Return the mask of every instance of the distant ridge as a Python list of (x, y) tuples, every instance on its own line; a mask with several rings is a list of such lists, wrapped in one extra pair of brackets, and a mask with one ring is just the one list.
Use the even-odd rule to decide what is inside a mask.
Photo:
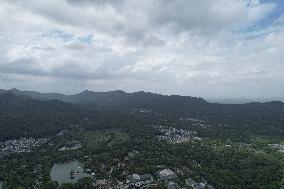
[(44, 101), (49, 100), (58, 100), (75, 104), (87, 105), (99, 107), (124, 108), (149, 108), (159, 110), (165, 108), (168, 110), (174, 110), (178, 107), (181, 108), (185, 108), (189, 106), (193, 106), (207, 103), (207, 101), (201, 98), (187, 96), (171, 95), (164, 95), (142, 91), (130, 93), (127, 93), (121, 90), (118, 90), (106, 92), (98, 92), (90, 91), (86, 90), (78, 94), (72, 95), (66, 95), (58, 93), (42, 93), (34, 91), (22, 91), (14, 88), (14, 89), (7, 90), (14, 94), (19, 95), (23, 95), (31, 97), (31, 98)]
[(28, 91), (26, 90), (22, 91), (15, 88), (8, 90), (9, 91), (15, 94), (19, 95), (23, 95), (28, 96), (35, 99), (40, 100), (50, 100), (55, 99), (63, 101), (65, 100), (63, 100), (66, 95), (58, 93), (42, 93), (34, 91)]
[(175, 119), (182, 117), (189, 117), (198, 118), (215, 123), (225, 123), (232, 127), (227, 132), (232, 135), (241, 132), (245, 129), (246, 133), (250, 133), (264, 135), (284, 136), (284, 130), (283, 126), (284, 120), (284, 103), (280, 101), (274, 101), (262, 103), (258, 102), (254, 102), (243, 104), (221, 104), (208, 102), (201, 98), (187, 96), (169, 95), (164, 95), (140, 91), (141, 92), (127, 93), (121, 90), (116, 91), (102, 92), (84, 91), (78, 94), (72, 95), (65, 95), (57, 93), (42, 93), (31, 91), (22, 91), (15, 89), (9, 90), (0, 90), (0, 109), (2, 112), (2, 123), (0, 119), (0, 126), (5, 127), (8, 114), (9, 120), (9, 125), (13, 125), (15, 120), (14, 111), (19, 119), (15, 126), (20, 127), (23, 123), (21, 116), (27, 114), (28, 119), (37, 116), (37, 119), (43, 116), (46, 118), (50, 117), (52, 119), (42, 119), (42, 123), (34, 123), (27, 119), (25, 124), (33, 123), (32, 126), (36, 132), (36, 125), (39, 124), (51, 123), (56, 117), (58, 121), (65, 123), (61, 129), (69, 125), (64, 120), (71, 120), (77, 117), (81, 114), (87, 112), (93, 115), (100, 111), (104, 115), (109, 115), (112, 113), (125, 113), (131, 115), (137, 113), (142, 116), (139, 112), (147, 112), (150, 114), (143, 114), (143, 116), (147, 116), (146, 120), (150, 120), (152, 115), (158, 115), (166, 118), (171, 117)]
[(23, 137), (29, 137), (33, 136), (40, 137), (44, 137), (47, 135), (53, 135), (64, 129), (69, 128), (70, 124), (76, 122), (81, 116), (82, 112), (81, 108), (75, 106), (75, 105), (56, 100), (52, 100), (46, 101), (36, 100), (30, 97), (23, 95), (19, 94), (15, 94), (11, 91), (0, 90), (0, 141), (5, 140), (11, 139), (11, 135), (16, 138)]
[(228, 104), (245, 104), (255, 102), (263, 103), (267, 102), (276, 101), (283, 101), (283, 98), (278, 99), (274, 98), (269, 99), (263, 98), (222, 98), (224, 99), (220, 98), (206, 98), (207, 101), (211, 103)]

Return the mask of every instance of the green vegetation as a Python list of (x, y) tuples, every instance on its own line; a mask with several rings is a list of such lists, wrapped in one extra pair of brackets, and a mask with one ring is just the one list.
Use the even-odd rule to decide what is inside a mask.
[[(98, 179), (110, 178), (124, 180), (123, 171), (127, 171), (128, 174), (136, 173), (141, 174), (150, 173), (154, 175), (156, 171), (162, 168), (169, 168), (175, 171), (178, 169), (183, 171), (179, 175), (177, 182), (183, 183), (185, 178), (191, 177), (198, 181), (204, 179), (213, 185), (218, 188), (239, 188), (244, 186), (247, 188), (260, 188), (279, 189), (283, 181), (284, 169), (284, 156), (277, 151), (266, 148), (260, 148), (256, 150), (254, 148), (242, 146), (232, 142), (228, 146), (228, 142), (212, 140), (193, 141), (179, 144), (171, 144), (164, 142), (160, 142), (156, 139), (138, 138), (133, 138), (116, 130), (104, 131), (90, 131), (83, 135), (83, 141), (88, 140), (96, 141), (96, 147), (100, 144), (101, 148), (96, 148), (91, 151), (85, 147), (79, 150), (64, 152), (59, 152), (53, 148), (57, 145), (54, 138), (54, 147), (48, 147), (46, 152), (41, 152), (27, 153), (11, 155), (0, 162), (0, 178), (3, 178), (7, 183), (7, 188), (30, 188), (41, 175), (42, 188), (49, 186), (54, 186), (57, 184), (52, 182), (49, 173), (50, 169), (55, 162), (63, 162), (78, 158), (87, 168), (94, 170)], [(125, 157), (134, 150), (140, 152), (132, 157), (125, 161)], [(66, 184), (60, 188), (81, 188), (75, 185)], [(125, 167), (118, 167), (117, 163), (121, 161), (125, 163)], [(107, 137), (111, 134), (116, 133), (116, 138)], [(119, 139), (125, 141), (122, 143), (112, 142)], [(102, 138), (98, 136), (99, 132), (106, 136)], [(71, 134), (66, 138), (73, 137)], [(111, 168), (114, 171), (110, 172)]]
[(129, 136), (127, 133), (119, 131), (120, 130), (110, 129), (109, 130), (105, 130), (89, 131), (86, 133), (83, 140), (86, 147), (90, 149), (99, 148), (103, 146), (107, 146), (110, 147), (114, 145), (115, 144), (119, 144), (129, 140)]
[[(131, 98), (130, 104), (125, 103), (130, 99), (124, 97), (123, 103), (116, 103), (115, 108), (99, 103), (106, 109), (93, 108), (91, 103), (77, 105), (56, 101), (41, 101), (8, 93), (9, 94), (0, 94), (0, 141), (25, 137), (48, 137), (49, 141), (41, 146), (31, 148), (31, 152), (19, 153), (13, 153), (0, 157), (0, 180), (5, 182), (6, 188), (11, 189), (19, 188), (28, 189), (34, 186), (47, 189), (57, 188), (58, 184), (50, 179), (50, 170), (53, 164), (65, 162), (72, 160), (78, 160), (83, 163), (84, 167), (95, 173), (97, 179), (106, 179), (124, 181), (127, 175), (135, 173), (142, 174), (149, 173), (155, 175), (156, 171), (165, 168), (169, 168), (177, 173), (178, 177), (175, 181), (184, 186), (184, 179), (191, 178), (199, 182), (205, 180), (216, 188), (227, 189), (248, 188), (278, 189), (284, 186), (284, 154), (269, 146), (269, 144), (283, 144), (284, 107), (283, 103), (277, 102), (263, 104), (227, 105), (210, 104), (200, 99), (169, 97), (140, 93)], [(177, 144), (158, 140), (157, 136), (162, 134), (152, 125), (162, 125), (196, 132), (196, 136), (203, 140), (192, 140)], [(83, 179), (75, 184), (63, 184), (59, 188), (93, 188), (91, 179)], [(74, 150), (58, 151), (64, 146), (72, 145), (74, 141), (82, 144), (81, 148)], [(202, 121), (203, 125), (192, 122), (190, 118), (197, 118)], [(165, 188), (160, 182), (156, 188)], [(111, 94), (112, 102), (117, 99)], [(57, 134), (64, 130), (63, 134)]]

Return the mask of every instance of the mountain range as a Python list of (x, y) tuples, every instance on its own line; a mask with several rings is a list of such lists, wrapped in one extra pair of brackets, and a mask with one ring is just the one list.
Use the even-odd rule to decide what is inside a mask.
[[(112, 125), (120, 125), (133, 119), (133, 126), (138, 121), (133, 118), (132, 110), (144, 110), (151, 112), (142, 122), (150, 122), (157, 119), (170, 120), (172, 125), (177, 125), (180, 117), (196, 118), (205, 120), (212, 125), (214, 129), (204, 131), (207, 135), (215, 132), (218, 136), (227, 136), (239, 138), (246, 137), (252, 135), (260, 135), (282, 137), (284, 136), (284, 102), (276, 101), (262, 103), (232, 104), (226, 104), (210, 103), (201, 98), (186, 96), (170, 95), (170, 96), (144, 92), (127, 93), (123, 91), (98, 92), (86, 91), (73, 95), (67, 95), (56, 93), (42, 93), (31, 91), (21, 91), (17, 89), (5, 90), (0, 90), (0, 134), (0, 138), (9, 138), (9, 136), (44, 136), (47, 132), (51, 135), (63, 129), (67, 128), (72, 124), (85, 117), (90, 117), (93, 121), (91, 127), (112, 127)], [(219, 125), (229, 125), (225, 128), (219, 127)], [(155, 115), (163, 115), (159, 118)], [(20, 130), (25, 127), (24, 131)]]
[[(11, 89), (6, 91), (6, 92), (10, 92), (17, 95), (21, 95), (28, 96), (34, 99), (46, 101), (49, 100), (57, 100), (74, 104), (85, 105), (93, 105), (94, 107), (105, 108), (144, 108), (159, 109), (162, 107), (168, 109), (172, 109), (173, 105), (177, 106), (180, 108), (185, 108), (188, 106), (193, 106), (208, 103), (204, 99), (195, 97), (186, 96), (170, 95), (170, 96), (140, 91), (139, 92), (129, 93), (120, 90), (105, 92), (95, 92), (86, 90), (78, 94), (72, 95), (66, 95), (58, 93), (43, 93), (32, 91), (21, 91), (17, 89)], [(3, 89), (1, 93), (5, 92)]]

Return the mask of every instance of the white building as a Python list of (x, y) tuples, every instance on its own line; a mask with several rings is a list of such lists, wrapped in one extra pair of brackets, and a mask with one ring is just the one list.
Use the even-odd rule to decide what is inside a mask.
[(162, 171), (157, 172), (157, 177), (161, 179), (166, 180), (171, 179), (176, 177), (176, 175), (172, 170), (168, 169), (163, 169), (165, 170), (160, 170)]

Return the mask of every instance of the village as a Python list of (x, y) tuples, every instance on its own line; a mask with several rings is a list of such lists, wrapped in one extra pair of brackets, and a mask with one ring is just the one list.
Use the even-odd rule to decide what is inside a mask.
[(192, 126), (204, 128), (208, 128), (213, 126), (212, 125), (207, 123), (205, 120), (197, 119), (199, 118), (185, 117), (180, 117), (178, 120), (181, 122), (185, 123), (186, 122), (190, 122)]
[(284, 144), (269, 144), (270, 147), (277, 150), (278, 151), (282, 153), (284, 153)]
[[(96, 188), (105, 189), (120, 189), (149, 188), (153, 188), (156, 186), (163, 184), (166, 188), (171, 189), (185, 189), (190, 187), (194, 189), (214, 189), (214, 187), (209, 184), (204, 180), (203, 182), (197, 182), (190, 178), (185, 179), (183, 185), (179, 184), (179, 183), (175, 181), (178, 180), (178, 176), (175, 172), (170, 169), (166, 168), (167, 169), (162, 169), (156, 172), (156, 174), (154, 175), (148, 173), (146, 174), (133, 174), (126, 176), (125, 180), (124, 181), (120, 181), (115, 179), (110, 178), (104, 179), (96, 179), (95, 175), (96, 174), (92, 173), (93, 182), (93, 186)], [(77, 172), (72, 171), (71, 173), (70, 171), (71, 178), (74, 178), (75, 173)], [(91, 171), (87, 169), (86, 172), (91, 173)]]
[[(154, 188), (161, 185), (169, 189), (184, 189), (188, 188), (199, 189), (214, 189), (204, 178), (201, 182), (196, 182), (193, 178), (189, 178), (183, 179), (185, 175), (184, 174), (182, 169), (173, 167), (171, 168), (163, 165), (157, 166), (157, 170), (154, 174), (150, 173), (145, 173), (141, 174), (135, 173), (131, 173), (128, 171), (127, 164), (134, 158), (140, 155), (140, 152), (136, 150), (132, 150), (125, 156), (121, 160), (117, 158), (112, 159), (112, 164), (111, 166), (103, 164), (99, 164), (99, 170), (95, 169), (94, 167), (87, 164), (83, 164), (76, 160), (60, 164), (56, 164), (57, 169), (63, 170), (65, 171), (60, 173), (66, 178), (62, 180), (62, 175), (59, 177), (53, 176), (55, 171), (56, 173), (56, 168), (53, 167), (50, 174), (53, 181), (56, 181), (60, 184), (67, 182), (70, 183), (74, 183), (81, 179), (86, 177), (91, 179), (93, 184), (93, 188), (108, 189), (117, 189), (148, 188)], [(88, 161), (93, 158), (85, 154), (83, 163)], [(123, 177), (118, 178), (111, 173), (119, 171), (117, 174)], [(104, 172), (105, 176), (97, 176), (98, 171)], [(79, 141), (74, 141), (71, 143), (75, 145), (80, 145)], [(190, 131), (189, 133), (184, 133), (184, 135), (193, 135)], [(67, 150), (78, 150), (72, 147)], [(176, 130), (176, 132), (186, 132), (184, 131)], [(172, 138), (171, 141), (178, 141)], [(39, 181), (38, 184), (35, 188), (40, 185)]]
[[(212, 189), (214, 188), (206, 179), (186, 174), (184, 174), (184, 167), (169, 166), (156, 164), (155, 171), (147, 171), (143, 172), (129, 171), (129, 165), (132, 160), (141, 155), (141, 152), (133, 149), (120, 158), (114, 158), (110, 159), (110, 164), (99, 163), (94, 156), (83, 153), (80, 157), (68, 159), (69, 160), (54, 164), (49, 173), (53, 182), (57, 182), (59, 186), (64, 183), (77, 183), (80, 179), (87, 178), (91, 179), (92, 185), (95, 188), (124, 189), (141, 188), (153, 188), (162, 186), (168, 189), (185, 189), (189, 188), (198, 189)], [(26, 153), (31, 152), (38, 147), (44, 144), (48, 144), (56, 154), (84, 152), (85, 145), (81, 139), (70, 138), (62, 143), (60, 142), (56, 145), (55, 140), (51, 140), (50, 138), (19, 138), (21, 139), (8, 140), (0, 143), (0, 157), (15, 153)], [(161, 125), (152, 125), (150, 126), (158, 130), (160, 134), (156, 136), (159, 141), (163, 141), (167, 143), (174, 144), (186, 143), (190, 141), (204, 141), (204, 139), (197, 137), (198, 132), (191, 130), (187, 130)], [(42, 164), (41, 162), (35, 166), (30, 174), (35, 175), (36, 182), (33, 188), (40, 188), (41, 185), (45, 176), (42, 172)], [(64, 170), (60, 173), (66, 178), (62, 179), (52, 175), (54, 171), (54, 167), (58, 166), (57, 170)], [(69, 131), (65, 130), (56, 135), (57, 139), (63, 139), (62, 137), (68, 138)], [(283, 150), (283, 145), (279, 144), (269, 144), (270, 147), (280, 151)], [(198, 124), (205, 124), (205, 122), (198, 120), (188, 119)], [(197, 161), (193, 160), (193, 166), (202, 167)], [(97, 162), (99, 165), (91, 163), (92, 164), (86, 162)], [(228, 147), (232, 145), (224, 145)]]
[[(106, 178), (96, 178), (96, 170), (91, 169), (83, 165), (78, 167), (83, 167), (85, 168), (81, 171), (89, 174), (86, 176), (92, 178), (94, 187), (102, 189), (117, 189), (148, 188), (155, 188), (155, 186), (162, 185), (169, 189), (184, 189), (188, 188), (199, 189), (214, 189), (213, 185), (212, 187), (204, 178), (201, 182), (197, 182), (191, 178), (182, 179), (184, 176), (183, 170), (179, 168), (171, 168), (163, 166), (157, 166), (158, 170), (154, 174), (148, 173), (141, 174), (135, 173), (127, 175), (127, 163), (137, 156), (139, 156), (140, 152), (136, 150), (131, 151), (121, 160), (115, 157), (112, 161), (116, 163), (110, 167), (108, 167), (104, 164), (100, 164), (100, 169), (108, 173)], [(110, 174), (116, 170), (122, 170), (119, 174), (124, 175), (123, 180), (112, 177)], [(81, 172), (73, 170), (69, 172), (71, 179), (76, 179), (76, 176)], [(90, 157), (85, 156), (86, 159)]]
[(0, 158), (7, 155), (14, 153), (29, 152), (34, 148), (42, 145), (48, 142), (50, 140), (47, 138), (21, 138), (19, 139), (7, 140), (1, 143), (0, 141)]
[(187, 130), (179, 129), (173, 127), (158, 125), (153, 126), (153, 127), (159, 130), (162, 134), (163, 135), (159, 135), (158, 138), (159, 140), (164, 141), (175, 144), (178, 143), (187, 142), (191, 140), (201, 140), (201, 138), (197, 137), (196, 136), (197, 132), (195, 131), (191, 131)]
[[(76, 162), (74, 167), (69, 170), (64, 169), (65, 171), (63, 174), (69, 179), (65, 180), (68, 183), (74, 183), (83, 178), (88, 177), (92, 179), (94, 189), (95, 188), (123, 189), (140, 188), (149, 188), (161, 185), (165, 186), (169, 189), (184, 189), (190, 187), (194, 189), (210, 189), (214, 188), (205, 181), (204, 178), (202, 182), (197, 182), (190, 178), (185, 179), (181, 185), (179, 177), (183, 172), (177, 168), (171, 169), (166, 167), (160, 166), (158, 171), (153, 174), (149, 173), (141, 174), (135, 173), (127, 175), (128, 171), (125, 171), (127, 162), (139, 154), (138, 150), (132, 150), (122, 160), (116, 159), (112, 159), (117, 165), (108, 168), (103, 163), (100, 168), (110, 176), (103, 178), (96, 178), (96, 170), (86, 167), (77, 160), (64, 163), (67, 164), (72, 164)], [(51, 140), (47, 138), (40, 138), (36, 139), (32, 138), (19, 138), (21, 139), (8, 140), (0, 143), (0, 155), (4, 156), (14, 153), (25, 153), (30, 152), (35, 148), (47, 143)], [(197, 132), (185, 130), (167, 126), (157, 125), (152, 126), (158, 130), (163, 134), (156, 137), (161, 141), (164, 141), (175, 144), (185, 142), (192, 140), (201, 140), (201, 138), (196, 137)], [(81, 148), (82, 146), (81, 142), (77, 140), (73, 140), (66, 143), (58, 149), (58, 152), (71, 151), (75, 151)], [(41, 165), (39, 164), (34, 170), (34, 174), (38, 174), (34, 188), (39, 188), (42, 182), (43, 175), (40, 173)], [(123, 175), (124, 180), (119, 180), (116, 178), (111, 176), (112, 172), (119, 169), (123, 171), (119, 174)], [(69, 131), (63, 131), (56, 135), (57, 137), (61, 137)], [(59, 181), (60, 184), (65, 182), (52, 177), (54, 181)], [(85, 160), (89, 158), (89, 156), (85, 156)], [(48, 144), (53, 146), (53, 142)]]
[(175, 180), (177, 177), (176, 173), (169, 169), (162, 169), (164, 170), (157, 171), (155, 176), (148, 174), (138, 175), (140, 174), (134, 174), (127, 176), (125, 182), (118, 182), (117, 181), (118, 185), (116, 185), (111, 182), (107, 180), (98, 180), (93, 184), (98, 188), (117, 188), (121, 189), (140, 188), (150, 188), (156, 186), (160, 183), (163, 183), (169, 189), (186, 189), (187, 187), (191, 187), (194, 189), (213, 189), (213, 187), (205, 182), (199, 182), (201, 183), (196, 182), (192, 179), (191, 178), (185, 179), (185, 186), (180, 186)]

